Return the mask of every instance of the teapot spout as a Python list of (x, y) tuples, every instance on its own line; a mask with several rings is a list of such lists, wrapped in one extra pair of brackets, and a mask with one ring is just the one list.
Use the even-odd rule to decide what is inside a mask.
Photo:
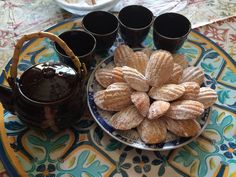
[(15, 113), (14, 106), (13, 92), (11, 88), (3, 85), (0, 85), (0, 101), (5, 109), (12, 113), (13, 114)]

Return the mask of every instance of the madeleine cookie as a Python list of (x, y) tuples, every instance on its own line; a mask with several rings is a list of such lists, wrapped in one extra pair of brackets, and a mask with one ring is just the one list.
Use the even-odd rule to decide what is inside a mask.
[(110, 125), (116, 129), (121, 130), (128, 130), (136, 127), (142, 122), (144, 118), (138, 111), (134, 105), (132, 105), (128, 107), (123, 109), (119, 112), (113, 115), (109, 121)]
[(178, 84), (181, 78), (183, 73), (183, 69), (182, 66), (176, 63), (174, 63), (174, 67), (170, 77), (168, 81), (166, 82), (169, 83)]
[(158, 50), (160, 51), (155, 52), (151, 55), (150, 60), (149, 60), (146, 68), (145, 77), (146, 77), (149, 84), (150, 85), (154, 87), (159, 87), (166, 83), (170, 77), (173, 70), (174, 64), (172, 55), (168, 52), (163, 50)]
[(105, 88), (109, 85), (111, 84), (112, 80), (112, 71), (111, 69), (101, 68), (102, 69), (98, 69), (95, 73), (95, 78), (98, 83), (103, 87)]
[(96, 105), (100, 108), (104, 110), (111, 111), (119, 111), (124, 108), (132, 104), (131, 99), (131, 92), (129, 86), (125, 87), (126, 86), (120, 87), (109, 86), (110, 88), (96, 92), (94, 95), (94, 101)]
[(183, 86), (174, 84), (167, 84), (158, 88), (156, 87), (152, 87), (149, 92), (148, 95), (152, 98), (156, 100), (168, 101), (172, 101), (177, 99), (178, 98), (179, 98), (184, 94), (185, 90), (185, 88)]
[(173, 54), (172, 57), (173, 55), (174, 62), (180, 65), (180, 67), (181, 65), (183, 69), (187, 68), (189, 65), (188, 61), (186, 60), (184, 55), (182, 54)]
[(163, 117), (163, 119), (166, 123), (166, 126), (169, 131), (177, 135), (177, 136), (184, 137), (189, 137), (197, 135), (200, 132), (201, 128), (200, 124), (194, 119), (180, 120), (175, 120), (167, 117)]
[(113, 83), (118, 82), (123, 82), (124, 81), (123, 76), (122, 68), (120, 67), (114, 67), (112, 70), (112, 75), (113, 73), (112, 79)]
[(148, 58), (146, 54), (140, 51), (138, 51), (128, 57), (127, 59), (126, 66), (128, 66), (135, 69), (144, 75), (145, 75), (146, 65), (147, 67)]
[(156, 119), (160, 117), (167, 112), (170, 106), (170, 103), (169, 102), (161, 101), (154, 101), (151, 105), (149, 109), (148, 115), (148, 119)]
[(203, 104), (197, 101), (189, 100), (181, 100), (183, 101), (178, 101), (172, 102), (169, 109), (166, 113), (165, 115), (173, 119), (181, 120), (188, 119), (194, 119), (201, 115), (204, 111), (204, 107)]
[(182, 78), (180, 79), (180, 83), (189, 82), (195, 82), (199, 84), (201, 87), (201, 85), (204, 81), (204, 73), (201, 68), (192, 66), (191, 67), (185, 68), (183, 72)]
[(159, 143), (165, 141), (167, 135), (167, 131), (165, 122), (164, 121), (160, 119), (154, 120), (144, 119), (142, 123), (137, 127), (138, 132), (142, 141), (143, 141), (148, 144), (154, 144)]
[(149, 59), (151, 55), (153, 52), (154, 51), (150, 48), (146, 47), (140, 51), (144, 52), (147, 56), (148, 58)]
[(181, 98), (181, 99), (186, 100), (196, 100), (198, 96), (200, 89), (200, 87), (198, 83), (194, 82), (185, 82), (180, 85), (184, 86), (185, 90), (184, 94)]
[(214, 104), (218, 97), (216, 91), (208, 87), (202, 87), (201, 86), (200, 91), (198, 95), (197, 100), (203, 104), (205, 109), (213, 105)]
[(127, 57), (128, 57), (134, 53), (132, 49), (129, 46), (125, 45), (120, 45), (115, 49), (114, 54), (114, 62), (116, 66), (125, 66), (127, 61)]
[(123, 75), (122, 71), (120, 67), (116, 67), (112, 69), (110, 69), (102, 68), (97, 70), (95, 73), (95, 77), (97, 81), (101, 86), (105, 88), (111, 84), (117, 82), (124, 82)]
[(115, 82), (117, 83), (112, 83), (112, 84), (108, 86), (106, 90), (113, 90), (111, 89), (115, 90), (119, 90), (126, 91), (132, 93), (133, 91), (134, 90), (130, 87), (129, 86), (126, 82)]
[(124, 66), (123, 65), (122, 70), (124, 79), (128, 84), (130, 87), (138, 91), (142, 91), (145, 92), (149, 90), (149, 85), (148, 85), (145, 77), (139, 72), (135, 69), (130, 67)]
[(131, 96), (131, 101), (133, 102), (137, 109), (140, 114), (144, 117), (146, 117), (149, 110), (150, 104), (150, 100), (148, 95), (146, 94), (148, 93), (142, 92), (133, 92)]

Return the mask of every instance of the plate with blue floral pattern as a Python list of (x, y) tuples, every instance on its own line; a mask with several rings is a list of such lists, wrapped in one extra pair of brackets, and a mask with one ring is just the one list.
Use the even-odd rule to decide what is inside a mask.
[(159, 151), (174, 149), (178, 148), (185, 145), (189, 143), (199, 136), (207, 125), (211, 112), (211, 108), (205, 109), (204, 113), (199, 117), (197, 119), (201, 127), (201, 129), (197, 135), (192, 137), (179, 137), (173, 134), (168, 131), (166, 139), (164, 142), (156, 144), (147, 144), (142, 141), (136, 129), (126, 130), (116, 130), (109, 124), (109, 120), (115, 112), (111, 112), (103, 110), (98, 107), (97, 106), (94, 101), (94, 95), (97, 91), (105, 89), (95, 80), (95, 73), (98, 69), (103, 68), (110, 69), (115, 67), (113, 54), (107, 58), (99, 63), (91, 75), (87, 85), (87, 103), (91, 113), (93, 117), (100, 127), (107, 133), (112, 137), (121, 142), (132, 147), (146, 150)]

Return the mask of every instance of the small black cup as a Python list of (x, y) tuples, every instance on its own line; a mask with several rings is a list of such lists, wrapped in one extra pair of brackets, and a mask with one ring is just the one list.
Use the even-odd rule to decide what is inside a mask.
[(153, 25), (153, 38), (154, 44), (158, 50), (159, 49), (168, 50), (168, 51), (173, 52), (177, 51), (183, 44), (187, 38), (188, 35), (191, 30), (191, 24), (189, 20), (184, 16), (180, 14), (176, 13), (165, 13), (155, 18)]
[(119, 25), (117, 17), (111, 13), (104, 11), (93, 11), (84, 16), (83, 20), (82, 21), (82, 25), (85, 30), (90, 33), (95, 37), (97, 42), (96, 47), (96, 52), (102, 52), (108, 50), (114, 43), (115, 42), (118, 31), (118, 27)]
[(127, 6), (122, 9), (121, 10), (118, 15), (118, 19), (120, 24), (120, 30), (121, 36), (127, 44), (131, 46), (132, 47), (140, 47), (140, 44), (143, 42), (147, 35), (149, 31), (153, 21), (153, 14), (150, 10), (143, 6), (137, 5), (129, 5), (131, 6)]
[[(94, 57), (95, 53), (96, 39), (90, 34), (89, 33), (82, 30), (72, 30), (61, 33), (59, 36), (69, 47), (75, 54), (80, 60), (81, 62), (85, 63), (86, 66), (88, 70), (92, 69), (95, 65), (96, 63)], [(73, 63), (65, 53), (63, 49), (56, 43), (54, 43), (54, 47), (56, 52), (59, 57), (60, 62), (64, 63), (72, 67), (77, 70)]]

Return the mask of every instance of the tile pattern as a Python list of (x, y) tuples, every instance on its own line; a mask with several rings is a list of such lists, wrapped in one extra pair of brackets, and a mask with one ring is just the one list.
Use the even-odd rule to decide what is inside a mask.
[[(10, 142), (11, 149), (16, 153), (14, 154), (7, 154), (9, 159), (16, 155), (21, 165), (16, 167), (18, 172), (20, 168), (32, 177), (77, 176), (81, 175), (94, 176), (158, 176), (234, 176), (236, 173), (235, 163), (236, 149), (236, 136), (235, 91), (235, 78), (236, 72), (234, 60), (203, 36), (195, 32), (191, 32), (187, 41), (179, 51), (180, 58), (184, 54), (191, 65), (197, 65), (203, 68), (207, 79), (206, 84), (210, 87), (216, 89), (218, 94), (218, 100), (214, 106), (210, 122), (203, 134), (193, 142), (183, 147), (172, 151), (156, 152), (145, 151), (126, 146), (107, 135), (94, 121), (88, 111), (75, 127), (56, 135), (51, 132), (37, 132), (29, 129), (19, 121), (17, 117), (5, 111), (4, 118), (4, 124), (8, 136), (0, 142)], [(22, 51), (21, 60), (18, 70), (22, 73), (25, 69), (35, 63), (39, 63), (45, 61), (56, 61), (57, 58), (49, 40), (45, 39), (39, 39), (34, 41)], [(51, 29), (50, 31), (56, 34), (60, 34), (63, 31), (73, 28), (79, 28), (80, 24), (80, 20), (75, 19)], [(150, 33), (144, 44), (152, 47), (152, 34)], [(98, 62), (107, 55), (97, 56)], [(116, 45), (122, 41), (119, 37), (114, 45)], [(108, 53), (112, 53), (113, 47)], [(3, 136), (3, 129), (0, 129)], [(3, 79), (1, 75), (1, 83)]]
[[(66, 18), (70, 17), (71, 15), (62, 10), (56, 5), (54, 1), (44, 0), (37, 1), (27, 0), (20, 0), (16, 1), (12, 0), (0, 1), (0, 48), (0, 73), (7, 63), (12, 54), (14, 45), (19, 36), (26, 33), (34, 31), (43, 30), (57, 23)], [(236, 9), (235, 11), (236, 6), (233, 0), (222, 1), (202, 0), (188, 0), (188, 6), (179, 13), (184, 14), (190, 18), (194, 26), (204, 25), (211, 22), (216, 21), (221, 18), (226, 18), (235, 15)], [(218, 93), (220, 96), (218, 101), (219, 105), (225, 103), (232, 106), (232, 102), (229, 101), (230, 94), (234, 93), (230, 90), (232, 85), (235, 85), (236, 78), (235, 71), (231, 69), (233, 68), (227, 67), (219, 74), (214, 69), (226, 64), (221, 57), (216, 57), (213, 62), (205, 59), (202, 65), (201, 65), (212, 77), (208, 79), (209, 86), (215, 87), (219, 88)], [(215, 23), (198, 28), (200, 32), (208, 37), (220, 46), (232, 57), (235, 62), (236, 58), (236, 38), (235, 34), (236, 28), (236, 16), (228, 19), (219, 21)], [(162, 163), (164, 158), (160, 157), (152, 161), (149, 159), (148, 164), (159, 166), (161, 170), (157, 170), (156, 174), (164, 174), (166, 165), (168, 163)], [(121, 158), (122, 163), (119, 162), (120, 170), (124, 175), (124, 171), (131, 168), (129, 163), (123, 163), (123, 159), (126, 159), (127, 155), (125, 152)], [(7, 174), (2, 164), (0, 162), (0, 177), (7, 176)], [(39, 167), (39, 171), (47, 168), (49, 170), (55, 169), (51, 165)], [(232, 144), (226, 143), (221, 149), (226, 149), (232, 146)], [(28, 65), (27, 60), (22, 62), (21, 67)], [(44, 61), (44, 56), (38, 59), (39, 62)], [(210, 160), (213, 165), (209, 168), (212, 168), (217, 165)], [(190, 54), (186, 59), (191, 60), (192, 55)], [(136, 159), (136, 164), (138, 164), (142, 161)], [(136, 167), (135, 169), (140, 172), (140, 167)], [(145, 172), (143, 168), (145, 166), (142, 166), (141, 171)], [(149, 170), (149, 166), (144, 168)], [(235, 176), (235, 172), (230, 174)], [(52, 53), (50, 57), (54, 57)], [(217, 74), (218, 78), (214, 78)], [(141, 155), (139, 159), (143, 159)], [(229, 154), (228, 157), (232, 157)], [(192, 167), (194, 169), (196, 165)], [(223, 166), (224, 168), (228, 166)]]

